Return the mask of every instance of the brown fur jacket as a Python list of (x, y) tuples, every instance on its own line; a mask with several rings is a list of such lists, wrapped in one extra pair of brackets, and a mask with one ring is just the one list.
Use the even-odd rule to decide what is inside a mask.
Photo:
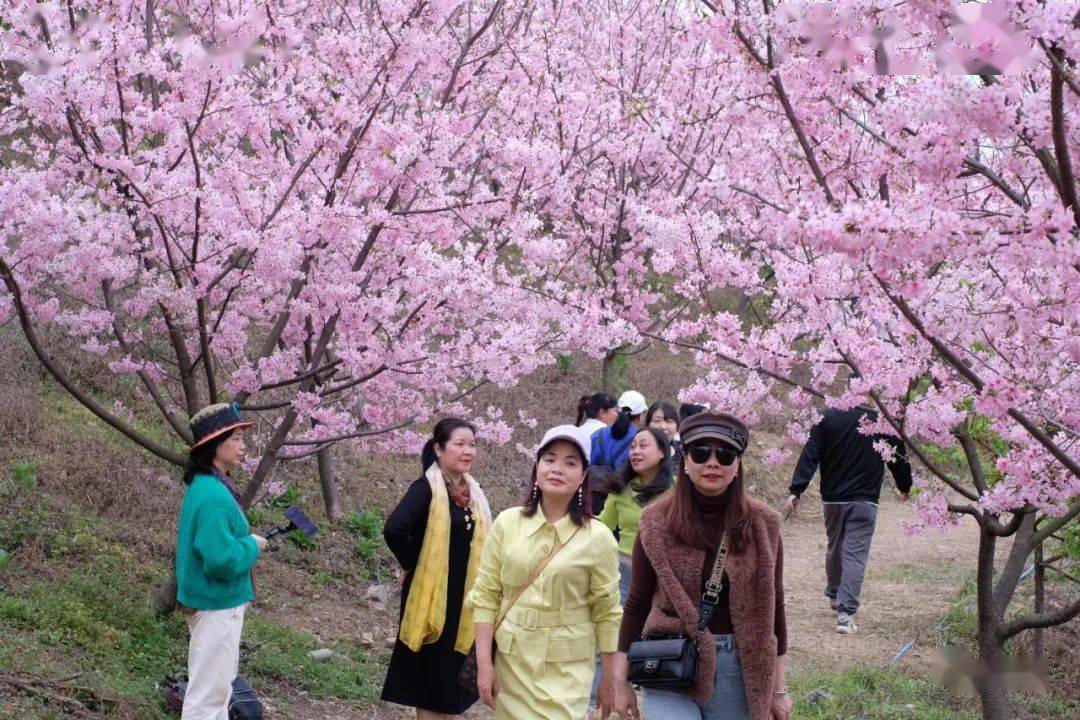
[[(776, 606), (775, 569), (780, 538), (780, 517), (777, 512), (750, 498), (750, 518), (745, 547), (729, 554), (725, 568), (729, 583), (730, 610), (736, 645), (740, 656), (751, 720), (769, 720), (778, 641), (774, 629)], [(702, 590), (701, 579), (706, 552), (684, 545), (666, 529), (663, 511), (666, 502), (645, 507), (640, 516), (639, 538), (657, 576), (657, 587), (644, 629), (644, 636), (683, 633), (693, 636), (696, 631)], [(712, 695), (716, 663), (716, 642), (705, 642), (700, 643), (696, 684), (684, 692), (703, 702)]]

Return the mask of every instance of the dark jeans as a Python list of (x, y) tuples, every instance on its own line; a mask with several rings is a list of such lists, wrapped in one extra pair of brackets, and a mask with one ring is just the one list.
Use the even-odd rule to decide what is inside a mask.
[(877, 506), (867, 502), (847, 502), (843, 503), (825, 503), (824, 508), (824, 518), (828, 539), (826, 558), (826, 569), (827, 583), (825, 594), (836, 601), (837, 611), (852, 614), (858, 610), (860, 593), (876, 523)]

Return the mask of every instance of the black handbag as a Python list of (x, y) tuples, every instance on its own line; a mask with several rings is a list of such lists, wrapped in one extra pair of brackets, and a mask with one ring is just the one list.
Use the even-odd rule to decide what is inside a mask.
[(696, 632), (692, 638), (683, 634), (645, 638), (632, 642), (628, 650), (629, 669), (628, 682), (644, 687), (667, 689), (679, 689), (693, 686), (696, 680), (699, 643), (714, 613), (722, 589), (724, 567), (729, 550), (729, 538), (726, 530), (719, 547), (711, 576), (706, 583), (699, 610), (699, 617)]

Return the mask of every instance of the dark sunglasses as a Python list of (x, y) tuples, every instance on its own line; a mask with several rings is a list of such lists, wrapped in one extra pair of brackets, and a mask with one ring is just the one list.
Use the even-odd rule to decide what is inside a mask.
[(706, 443), (692, 444), (687, 450), (687, 456), (696, 464), (704, 464), (708, 462), (710, 455), (714, 455), (719, 464), (726, 466), (730, 466), (739, 458), (740, 454), (736, 451), (730, 448)]

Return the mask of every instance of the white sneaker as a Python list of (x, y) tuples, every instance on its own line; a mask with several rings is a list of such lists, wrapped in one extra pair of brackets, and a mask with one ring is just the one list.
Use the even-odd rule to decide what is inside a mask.
[(853, 616), (847, 613), (839, 612), (837, 616), (836, 632), (843, 634), (855, 634), (858, 629), (853, 620)]

